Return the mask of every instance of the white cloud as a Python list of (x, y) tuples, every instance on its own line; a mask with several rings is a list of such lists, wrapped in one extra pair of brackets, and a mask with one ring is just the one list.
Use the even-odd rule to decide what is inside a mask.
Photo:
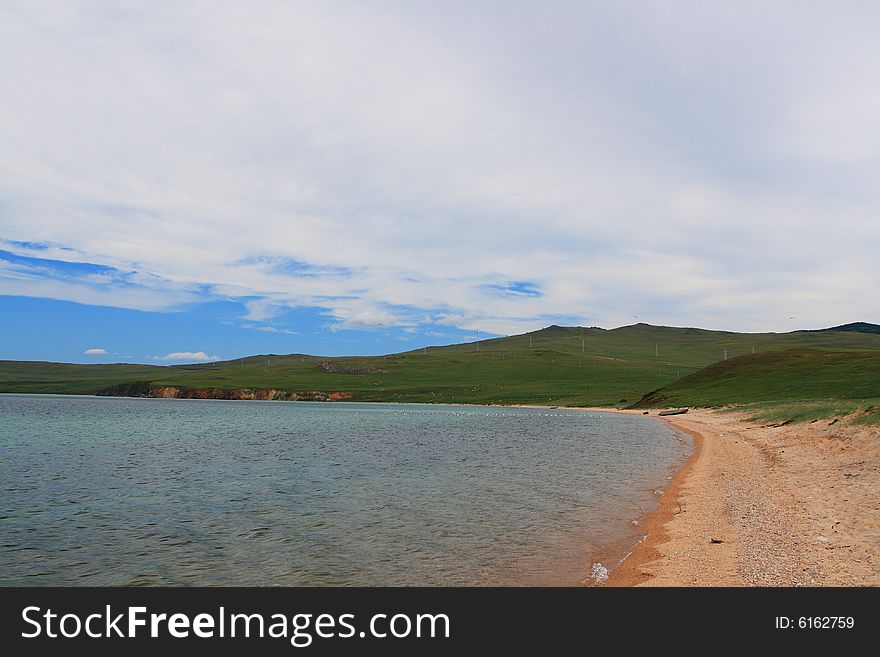
[(196, 361), (201, 362), (217, 361), (222, 360), (217, 356), (210, 356), (201, 350), (197, 352), (175, 352), (167, 354), (163, 356), (151, 356), (150, 360), (169, 361), (183, 361), (192, 362)]
[(104, 271), (97, 273), (63, 271), (45, 262), (77, 263), (88, 259), (87, 255), (54, 247), (42, 251), (20, 247), (0, 241), (0, 249), (27, 256), (30, 260), (22, 262), (11, 262), (0, 258), (0, 294), (38, 297), (71, 301), (84, 304), (153, 311), (169, 310), (197, 300), (198, 296), (191, 290), (193, 284), (179, 284), (157, 276), (140, 273)]
[(105, 349), (101, 348), (90, 348), (86, 350), (85, 349), (84, 354), (87, 355), (106, 355), (109, 353)]
[(280, 328), (273, 326), (258, 326), (257, 329), (266, 332), (283, 334), (292, 335), (300, 335), (300, 333), (291, 329), (284, 328)]
[(329, 325), (330, 329), (336, 331), (344, 329), (377, 329), (396, 326), (406, 326), (410, 321), (389, 312), (371, 308), (359, 309), (357, 307), (363, 308), (369, 304), (358, 304), (337, 306), (334, 310), (334, 316), (342, 320)]
[(249, 300), (244, 303), (247, 310), (244, 319), (252, 321), (261, 321), (273, 318), (284, 309), (283, 303), (278, 303), (268, 299), (259, 299), (255, 300)]
[[(614, 326), (639, 315), (647, 321), (746, 330), (787, 330), (791, 314), (817, 326), (856, 319), (880, 321), (880, 296), (863, 293), (880, 283), (880, 225), (871, 211), (879, 205), (877, 138), (880, 133), (878, 7), (865, 3), (837, 13), (799, 3), (664, 4), (562, 3), (540, 6), (506, 2), (503, 20), (494, 6), (474, 4), (268, 2), (257, 6), (132, 3), (108, 12), (102, 3), (35, 6), (31, 1), (3, 3), (0, 48), (0, 192), (4, 201), (0, 237), (55, 244), (49, 251), (8, 247), (27, 255), (107, 265), (129, 273), (123, 280), (103, 273), (54, 280), (23, 266), (0, 268), (0, 292), (149, 310), (168, 310), (207, 297), (246, 300), (246, 321), (263, 322), (301, 305), (325, 309), (332, 329), (415, 325), (428, 311), (437, 323), (500, 333), (520, 332), (562, 317), (576, 323)], [(486, 284), (535, 283), (542, 296), (493, 294)]]

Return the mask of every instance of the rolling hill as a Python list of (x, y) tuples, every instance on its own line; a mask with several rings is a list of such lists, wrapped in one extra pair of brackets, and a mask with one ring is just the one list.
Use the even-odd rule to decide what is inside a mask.
[[(823, 378), (830, 382), (822, 394), (840, 394), (850, 389), (880, 397), (876, 377), (871, 373), (854, 389), (850, 383), (864, 371), (875, 373), (880, 344), (880, 327), (870, 324), (854, 324), (821, 331), (796, 331), (788, 333), (739, 333), (635, 324), (615, 329), (552, 326), (531, 333), (464, 344), (432, 347), (379, 357), (324, 357), (299, 354), (256, 356), (214, 363), (172, 366), (116, 364), (96, 365), (11, 361), (0, 361), (0, 392), (295, 399), (346, 399), (364, 401), (623, 406), (701, 398), (712, 405), (751, 394), (796, 394), (795, 378)], [(791, 359), (801, 364), (778, 389), (762, 380), (781, 376), (776, 370)], [(834, 359), (795, 357), (791, 354), (820, 350), (844, 355)], [(710, 382), (715, 379), (729, 383), (712, 393)], [(765, 363), (749, 368), (739, 363)], [(822, 364), (821, 370), (809, 370), (815, 364)]]

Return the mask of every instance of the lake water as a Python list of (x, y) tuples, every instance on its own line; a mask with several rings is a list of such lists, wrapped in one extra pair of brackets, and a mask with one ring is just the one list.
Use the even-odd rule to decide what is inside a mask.
[(641, 537), (631, 522), (658, 503), (656, 492), (690, 453), (690, 440), (654, 418), (567, 410), (381, 404), (172, 400), (17, 395), (0, 395), (0, 585), (575, 585), (589, 578), (594, 561), (618, 556)]

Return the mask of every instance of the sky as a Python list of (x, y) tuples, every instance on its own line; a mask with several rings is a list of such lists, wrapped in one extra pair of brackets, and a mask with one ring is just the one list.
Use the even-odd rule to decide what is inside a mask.
[(869, 2), (479, 2), (439, 1), (53, 2), (5, 0), (0, 12), (0, 358), (84, 362), (193, 363), (259, 353), (378, 354), (528, 331), (552, 324), (614, 327), (638, 322), (754, 332), (826, 327), (854, 321), (880, 322), (880, 150), (880, 4)]

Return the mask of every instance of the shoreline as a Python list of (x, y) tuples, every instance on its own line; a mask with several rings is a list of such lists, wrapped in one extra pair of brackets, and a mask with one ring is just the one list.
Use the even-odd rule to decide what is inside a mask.
[(741, 587), (804, 586), (880, 586), (880, 430), (873, 426), (821, 421), (793, 424), (753, 420), (743, 412), (693, 409), (688, 414), (666, 418), (671, 425), (694, 436), (696, 450), (673, 479), (659, 506), (645, 515), (642, 526), (645, 537), (609, 574), (604, 586)]
[(691, 436), (693, 451), (668, 483), (658, 506), (639, 519), (639, 526), (645, 535), (610, 572), (608, 578), (602, 585), (609, 587), (626, 587), (635, 586), (650, 579), (650, 575), (643, 572), (643, 567), (661, 557), (657, 547), (668, 539), (667, 525), (674, 517), (678, 509), (682, 486), (702, 454), (704, 438), (699, 432), (679, 426), (674, 421), (659, 417), (676, 429)]

